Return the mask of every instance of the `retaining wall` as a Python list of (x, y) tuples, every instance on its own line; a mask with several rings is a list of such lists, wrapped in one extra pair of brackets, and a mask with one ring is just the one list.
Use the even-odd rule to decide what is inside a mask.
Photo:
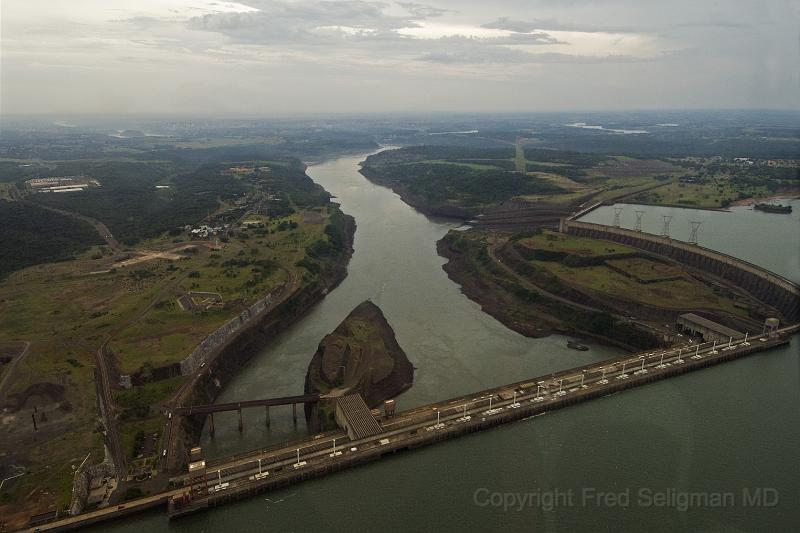
[(267, 308), (277, 294), (284, 290), (286, 286), (282, 286), (255, 302), (251, 306), (209, 335), (193, 350), (191, 354), (180, 362), (180, 371), (182, 375), (189, 375), (197, 371), (202, 363), (208, 360), (214, 351), (231, 339), (233, 335), (249, 325), (263, 311)]

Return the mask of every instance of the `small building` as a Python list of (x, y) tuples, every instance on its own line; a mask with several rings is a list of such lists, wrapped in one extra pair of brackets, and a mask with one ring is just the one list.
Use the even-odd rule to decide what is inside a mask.
[(736, 339), (743, 338), (745, 334), (723, 325), (693, 313), (687, 313), (679, 316), (677, 323), (682, 329), (696, 335), (701, 335), (704, 341), (723, 341), (727, 342), (730, 338)]
[(202, 448), (200, 447), (192, 447), (190, 450), (190, 461), (193, 462), (200, 461), (202, 458)]
[(384, 402), (384, 417), (391, 418), (395, 416), (396, 408), (396, 403), (394, 399), (389, 399)]

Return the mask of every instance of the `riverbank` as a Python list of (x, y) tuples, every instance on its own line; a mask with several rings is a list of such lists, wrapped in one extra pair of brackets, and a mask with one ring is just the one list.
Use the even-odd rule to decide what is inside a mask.
[(359, 169), (359, 173), (372, 183), (391, 189), (394, 193), (400, 196), (401, 200), (424, 215), (432, 217), (447, 218), (463, 221), (470, 220), (479, 214), (480, 210), (473, 210), (455, 206), (434, 206), (427, 203), (421, 198), (414, 195), (405, 187), (394, 181), (383, 179), (376, 173), (371, 171), (362, 164)]
[(750, 206), (757, 203), (774, 201), (775, 200), (795, 200), (800, 199), (800, 191), (796, 190), (787, 190), (778, 194), (755, 198), (750, 198), (733, 201), (730, 205), (733, 206)]
[[(337, 257), (322, 269), (313, 281), (297, 288), (277, 305), (266, 311), (249, 325), (241, 329), (209, 358), (210, 363), (201, 370), (173, 401), (173, 407), (213, 403), (229, 381), (236, 376), (250, 358), (263, 349), (275, 338), (305, 315), (331, 291), (337, 287), (347, 276), (347, 267), (354, 250), (353, 246), (356, 227), (355, 218), (342, 214), (344, 222), (343, 249)], [(167, 448), (170, 452), (169, 471), (178, 472), (185, 464), (187, 457), (186, 451), (199, 440), (206, 417), (181, 418), (169, 434), (169, 442)]]
[[(589, 300), (586, 305), (578, 304), (540, 289), (531, 289), (514, 284), (512, 291), (507, 291), (488, 277), (477, 275), (468, 253), (458, 250), (459, 246), (449, 237), (452, 233), (437, 242), (437, 253), (449, 261), (441, 267), (452, 281), (460, 286), (462, 293), (480, 306), (482, 311), (491, 316), (506, 327), (527, 337), (536, 338), (547, 337), (554, 334), (564, 334), (586, 340), (591, 340), (632, 352), (642, 347), (591, 331), (584, 327), (569, 326), (570, 322), (574, 324), (587, 324), (579, 320), (567, 321), (563, 313), (571, 311), (588, 316), (605, 313), (604, 309), (592, 306)], [(655, 339), (649, 339), (643, 347), (656, 346)], [(562, 316), (556, 315), (560, 309)]]

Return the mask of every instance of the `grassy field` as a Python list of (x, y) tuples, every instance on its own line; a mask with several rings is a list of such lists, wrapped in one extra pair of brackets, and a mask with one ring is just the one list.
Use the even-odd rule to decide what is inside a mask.
[[(708, 286), (689, 278), (660, 281), (644, 284), (611, 269), (604, 265), (574, 268), (555, 262), (538, 262), (569, 285), (607, 295), (612, 298), (632, 301), (644, 305), (670, 309), (715, 309), (745, 316), (747, 312), (734, 306), (733, 299), (719, 296)], [(648, 269), (647, 260), (641, 260), (640, 267)], [(650, 262), (653, 266), (657, 263)]]
[[(519, 240), (516, 244), (532, 250), (543, 250), (581, 256), (586, 258), (597, 257), (605, 258), (603, 264), (588, 266), (569, 266), (560, 260), (532, 260), (531, 265), (544, 268), (568, 285), (608, 295), (613, 298), (628, 300), (642, 304), (672, 309), (702, 308), (719, 310), (739, 315), (746, 316), (746, 311), (735, 306), (732, 298), (715, 294), (712, 288), (694, 279), (680, 266), (658, 262), (642, 257), (626, 257), (614, 259), (614, 255), (625, 255), (638, 252), (633, 248), (606, 241), (566, 235), (550, 231), (544, 231), (539, 234)], [(625, 276), (620, 270), (630, 275)]]
[(426, 160), (420, 162), (430, 164), (450, 165), (454, 165), (474, 170), (497, 170), (499, 167), (488, 162), (485, 164), (481, 163), (467, 162), (454, 161), (440, 160)]
[[(122, 373), (134, 373), (146, 364), (157, 367), (177, 361), (188, 355), (201, 340), (257, 298), (282, 286), (290, 280), (290, 276), (299, 277), (303, 275), (296, 263), (305, 256), (307, 247), (324, 236), (323, 230), (328, 221), (327, 212), (316, 210), (318, 222), (308, 223), (302, 211), (289, 216), (271, 220), (262, 228), (242, 225), (228, 243), (223, 243), (219, 249), (197, 247), (198, 252), (178, 262), (168, 280), (177, 282), (163, 296), (161, 300), (136, 321), (118, 333), (109, 348), (117, 355)], [(221, 295), (224, 308), (192, 312), (181, 309), (175, 300), (189, 291), (215, 292)], [(148, 272), (163, 273), (170, 263), (158, 260)], [(292, 229), (288, 229), (292, 223), (297, 225)]]
[(617, 254), (626, 254), (633, 253), (637, 250), (626, 246), (611, 242), (568, 235), (550, 231), (543, 231), (540, 234), (518, 240), (518, 244), (531, 249), (540, 249), (588, 256), (597, 255), (607, 256)]
[(736, 184), (725, 178), (716, 178), (703, 183), (672, 183), (643, 193), (632, 198), (634, 202), (674, 205), (682, 205), (690, 207), (711, 208), (721, 208), (744, 196), (760, 197), (769, 195), (769, 190), (764, 186), (750, 186)]
[(647, 282), (667, 279), (677, 277), (683, 275), (682, 269), (674, 265), (659, 263), (644, 258), (636, 257), (606, 260), (606, 264), (616, 268), (639, 280)]

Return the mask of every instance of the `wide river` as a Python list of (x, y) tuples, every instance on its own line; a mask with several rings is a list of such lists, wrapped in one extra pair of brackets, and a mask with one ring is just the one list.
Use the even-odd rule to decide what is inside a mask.
[[(116, 531), (589, 531), (788, 531), (800, 524), (800, 338), (794, 337), (791, 346), (484, 432), (386, 459), (376, 463), (168, 523), (164, 512), (149, 513), (101, 528)], [(566, 349), (566, 338), (528, 339), (504, 327), (465, 297), (444, 272), (434, 243), (459, 224), (423, 217), (387, 188), (373, 185), (358, 173), (358, 164), (365, 156), (339, 158), (309, 167), (308, 174), (338, 198), (343, 210), (355, 217), (358, 226), (348, 278), (306, 316), (255, 357), (225, 389), (219, 402), (301, 393), (307, 366), (318, 344), (358, 303), (369, 298), (381, 307), (416, 370), (414, 386), (397, 400), (401, 409), (610, 357), (620, 351), (590, 343), (589, 352)], [(644, 231), (661, 232), (662, 214), (671, 214), (673, 237), (687, 238), (689, 219), (703, 218), (699, 243), (762, 265), (795, 280), (800, 280), (799, 202), (793, 215), (769, 215), (738, 207), (727, 213), (645, 207)], [(306, 435), (301, 415), (299, 428), (293, 427), (290, 408), (274, 408), (270, 430), (264, 427), (263, 410), (245, 411), (245, 433), (238, 433), (236, 414), (215, 416), (216, 437), (204, 433), (202, 445), (208, 457), (238, 452)], [(591, 212), (584, 220), (612, 223), (611, 206)], [(632, 225), (634, 206), (624, 206), (623, 227)]]

